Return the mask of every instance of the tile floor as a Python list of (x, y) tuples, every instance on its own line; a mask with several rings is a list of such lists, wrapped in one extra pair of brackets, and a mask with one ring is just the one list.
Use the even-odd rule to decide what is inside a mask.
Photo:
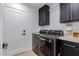
[(15, 55), (18, 56), (38, 56), (31, 50), (27, 50), (29, 51), (25, 51), (21, 53)]

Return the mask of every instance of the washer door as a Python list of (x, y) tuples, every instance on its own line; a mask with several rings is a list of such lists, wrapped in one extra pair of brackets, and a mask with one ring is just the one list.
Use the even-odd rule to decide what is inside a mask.
[(54, 56), (54, 41), (49, 39), (44, 38), (40, 38), (40, 54), (38, 55), (44, 56), (42, 55), (50, 56)]

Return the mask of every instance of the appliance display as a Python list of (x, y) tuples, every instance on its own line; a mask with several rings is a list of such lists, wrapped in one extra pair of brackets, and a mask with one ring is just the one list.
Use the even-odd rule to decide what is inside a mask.
[(60, 55), (63, 56), (79, 56), (79, 43), (77, 43), (66, 41), (62, 40), (61, 42)]

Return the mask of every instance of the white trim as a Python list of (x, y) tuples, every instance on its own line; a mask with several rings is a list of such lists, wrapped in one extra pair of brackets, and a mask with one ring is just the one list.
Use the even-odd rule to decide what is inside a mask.
[(22, 48), (20, 49), (18, 49), (11, 51), (8, 52), (7, 55), (2, 55), (5, 56), (14, 56), (19, 53), (30, 50), (32, 49)]
[(24, 14), (23, 13), (14, 11), (12, 10), (8, 10), (8, 11), (20, 14)]
[(24, 10), (16, 9), (16, 8), (5, 5), (4, 7), (6, 7), (11, 9), (20, 11), (25, 13), (25, 11)]
[[(5, 52), (2, 48), (2, 56), (13, 56), (24, 51), (26, 51), (30, 49), (30, 48), (23, 47), (25, 48), (22, 47), (20, 48), (16, 48), (18, 49), (7, 51), (6, 49)], [(4, 17), (5, 14), (5, 8), (8, 8), (2, 5), (3, 11), (2, 19), (3, 18), (4, 20), (5, 16)], [(4, 38), (2, 43), (6, 40)], [(9, 7), (9, 9), (10, 9), (10, 8)], [(21, 12), (22, 12), (22, 11), (21, 10)], [(3, 25), (3, 24), (2, 23), (2, 25)], [(2, 38), (3, 38), (3, 37), (2, 36)], [(6, 53), (7, 53), (7, 54), (6, 55)]]
[(3, 18), (4, 12), (4, 10), (2, 9), (4, 9), (2, 5), (3, 4), (0, 4), (1, 10), (1, 20), (2, 24), (1, 25), (1, 57), (2, 55), (3, 48), (2, 47), (3, 41), (2, 43), (3, 39), (3, 20), (4, 16)]

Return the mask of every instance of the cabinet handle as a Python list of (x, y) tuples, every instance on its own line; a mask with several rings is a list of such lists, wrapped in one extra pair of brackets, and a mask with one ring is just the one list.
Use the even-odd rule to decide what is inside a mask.
[(70, 47), (75, 48), (75, 46), (71, 45), (64, 44), (64, 46), (66, 46)]
[(40, 40), (46, 41), (46, 39), (40, 38)]

